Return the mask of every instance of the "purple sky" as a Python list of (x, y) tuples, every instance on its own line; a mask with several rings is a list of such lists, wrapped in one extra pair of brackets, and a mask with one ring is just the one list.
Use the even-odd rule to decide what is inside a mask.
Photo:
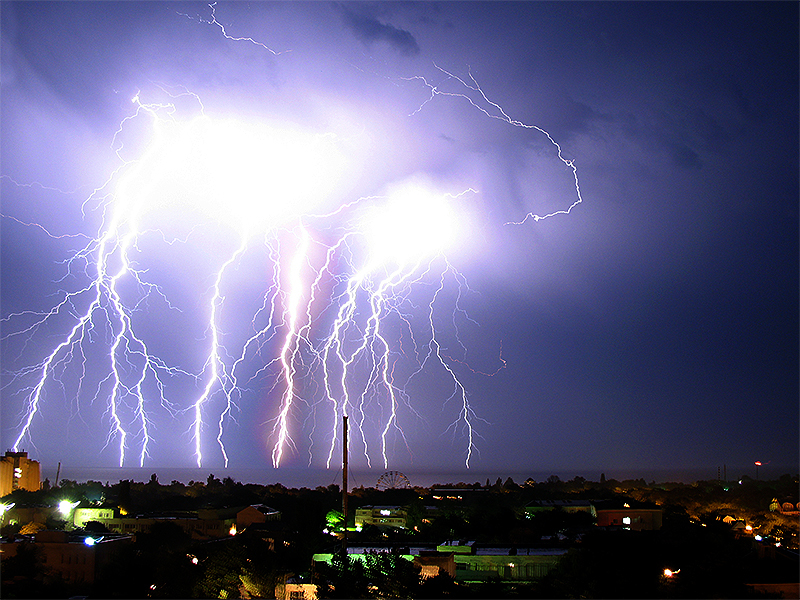
[[(220, 469), (226, 452), (232, 468), (272, 464), (284, 384), (276, 362), (288, 324), (284, 321), (236, 368), (244, 383), (230, 414), (221, 388), (213, 388), (201, 411), (204, 427), (196, 430), (194, 405), (210, 378), (208, 318), (216, 273), (238, 246), (224, 220), (243, 204), (217, 195), (207, 213), (196, 208), (195, 174), (168, 166), (146, 193), (135, 165), (157, 172), (169, 158), (151, 156), (155, 121), (136, 107), (162, 104), (155, 127), (181, 127), (202, 115), (260, 141), (278, 129), (328, 143), (322, 168), (313, 159), (299, 172), (272, 163), (296, 160), (279, 134), (277, 156), (235, 168), (230, 190), (256, 170), (266, 197), (287, 194), (285, 179), (310, 186), (316, 173), (324, 181), (313, 208), (297, 208), (297, 220), (264, 230), (223, 278), (218, 320), (223, 368), (233, 367), (271, 284), (270, 248), (279, 249), (284, 276), (298, 245), (297, 222), (309, 227), (316, 250), (303, 264), (319, 271), (325, 252), (370, 209), (384, 207), (394, 188), (414, 180), (452, 197), (460, 222), (453, 245), (386, 302), (385, 331), (398, 408), (386, 438), (389, 469), (466, 469), (524, 471), (655, 469), (765, 463), (798, 468), (798, 7), (796, 3), (248, 2), (209, 4), (174, 2), (11, 2), (2, 5), (2, 169), (2, 446), (18, 446), (44, 463), (116, 466), (125, 430), (126, 466), (137, 466), (148, 427), (146, 468), (194, 466), (199, 430), (204, 466)], [(105, 297), (93, 331), (43, 365), (87, 309), (89, 294), (78, 295), (34, 329), (52, 307), (91, 284), (100, 250), (89, 241), (108, 232), (124, 198), (148, 195), (150, 206), (130, 253), (144, 286), (127, 273), (118, 286), (131, 324), (117, 427), (112, 414), (109, 351), (119, 330), (111, 297)], [(295, 363), (299, 391), (289, 411), (285, 466), (324, 465), (332, 426), (320, 358), (349, 278), (358, 271), (359, 241), (338, 257), (315, 311)], [(362, 467), (365, 439), (374, 468), (383, 468), (379, 436), (391, 412), (387, 387), (369, 383), (367, 357), (354, 366), (351, 393), (365, 392), (363, 410), (349, 411), (366, 429), (352, 460)], [(144, 384), (144, 422), (136, 408), (137, 339), (175, 373), (161, 374), (168, 411), (151, 378)], [(431, 347), (428, 306), (445, 263), (452, 267), (432, 312), (442, 356), (411, 377)], [(568, 213), (514, 226), (528, 215), (567, 211), (579, 198), (572, 173), (547, 133), (577, 170), (582, 201)], [(39, 377), (48, 372), (33, 416), (19, 444)], [(308, 218), (360, 200), (334, 217)], [(460, 384), (470, 409), (464, 421)], [(223, 417), (222, 446), (215, 440)]]

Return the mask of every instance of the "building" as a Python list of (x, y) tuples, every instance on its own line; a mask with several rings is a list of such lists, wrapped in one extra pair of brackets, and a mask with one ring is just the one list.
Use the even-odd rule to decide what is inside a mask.
[[(472, 542), (449, 541), (437, 546), (435, 550), (427, 547), (376, 546), (372, 547), (348, 547), (347, 552), (350, 557), (362, 560), (368, 552), (381, 552), (392, 553), (419, 566), (421, 577), (431, 577), (441, 573), (446, 573), (460, 583), (475, 583), (492, 580), (525, 582), (537, 580), (547, 574), (559, 561), (566, 552), (567, 548), (521, 548), (499, 547), (478, 547)], [(313, 562), (331, 562), (333, 554), (314, 554)]]
[(196, 511), (176, 511), (133, 516), (122, 515), (119, 509), (113, 506), (75, 508), (72, 514), (73, 527), (83, 528), (89, 521), (99, 522), (111, 531), (124, 534), (149, 533), (154, 525), (167, 522), (177, 525), (196, 540), (205, 540), (221, 538), (241, 532), (249, 526), (279, 520), (280, 512), (264, 505), (250, 505), (252, 506), (222, 509), (203, 509)]
[(525, 582), (540, 579), (556, 566), (563, 555), (567, 552), (567, 548), (536, 548), (478, 547), (472, 542), (447, 542), (437, 547), (439, 552), (452, 552), (454, 556), (456, 581), (464, 583), (475, 583), (492, 580)]
[(784, 500), (783, 502), (779, 502), (777, 498), (773, 498), (769, 508), (770, 512), (780, 512), (781, 514), (795, 516), (800, 514), (800, 502), (796, 502), (793, 500)]
[(284, 578), (284, 581), (277, 583), (275, 587), (275, 596), (276, 600), (317, 600), (317, 586), (301, 577), (293, 575)]
[(526, 516), (529, 518), (537, 513), (556, 510), (561, 510), (568, 513), (587, 513), (596, 518), (597, 516), (596, 509), (592, 501), (588, 500), (568, 500), (545, 500), (534, 502), (525, 507)]
[(424, 579), (444, 573), (455, 579), (456, 575), (456, 566), (453, 552), (441, 552), (434, 550), (421, 550), (415, 555), (413, 560), (414, 564), (420, 568), (420, 576)]
[(262, 504), (257, 505), (251, 505), (245, 508), (235, 509), (236, 526), (239, 531), (253, 524), (258, 524), (265, 523), (269, 521), (278, 521), (281, 517), (281, 512)]
[(32, 541), (27, 540), (1, 543), (3, 560), (15, 556), (19, 547), (25, 544), (33, 544), (41, 550), (44, 564), (51, 572), (61, 577), (64, 582), (70, 584), (93, 583), (97, 575), (116, 555), (124, 546), (132, 542), (132, 537), (115, 535), (88, 536), (84, 533), (79, 535), (64, 531), (44, 530), (35, 534)]
[(662, 525), (662, 509), (656, 505), (631, 500), (625, 501), (609, 500), (594, 503), (597, 519), (597, 527), (615, 527), (637, 531), (646, 530), (659, 530)]
[(616, 527), (632, 530), (657, 530), (661, 528), (663, 510), (658, 506), (651, 503), (639, 502), (632, 500), (547, 500), (532, 503), (525, 507), (526, 516), (530, 518), (538, 513), (556, 510), (560, 510), (569, 513), (586, 513), (593, 517), (598, 527)]
[(462, 487), (442, 487), (431, 489), (432, 498), (435, 500), (463, 501), (465, 497), (469, 498), (473, 498), (478, 495), (487, 494), (490, 490), (486, 488)]
[(378, 527), (389, 527), (406, 528), (407, 513), (404, 508), (395, 506), (375, 506), (369, 505), (356, 509), (355, 515), (355, 524), (356, 528), (362, 528), (368, 525), (374, 525)]
[(23, 525), (30, 523), (39, 523), (44, 524), (50, 516), (54, 514), (54, 508), (47, 506), (18, 506), (14, 505), (5, 510), (0, 524)]
[(4, 496), (17, 489), (21, 489), (31, 491), (38, 491), (41, 485), (40, 478), (40, 467), (38, 461), (28, 459), (27, 452), (17, 452), (7, 451), (4, 457), (0, 458), (0, 497)]

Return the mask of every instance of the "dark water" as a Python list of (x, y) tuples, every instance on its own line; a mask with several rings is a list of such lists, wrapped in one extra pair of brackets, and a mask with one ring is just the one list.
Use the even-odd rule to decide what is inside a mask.
[[(191, 468), (149, 467), (142, 468), (92, 467), (62, 464), (59, 477), (80, 482), (92, 480), (112, 484), (124, 479), (146, 483), (154, 472), (161, 484), (167, 484), (174, 480), (187, 484), (191, 481), (206, 481), (210, 474), (219, 479), (230, 477), (237, 482), (263, 484), (281, 484), (289, 488), (313, 488), (334, 484), (341, 485), (342, 469), (298, 468)], [(523, 483), (528, 477), (540, 482), (554, 474), (564, 481), (580, 476), (590, 481), (599, 481), (601, 472), (596, 470), (513, 471), (464, 469), (459, 471), (438, 472), (409, 470), (402, 471), (413, 486), (431, 487), (437, 484), (474, 483), (494, 483), (499, 478), (504, 482), (509, 476), (517, 483)], [(691, 483), (701, 480), (713, 480), (718, 478), (718, 470), (715, 466), (710, 468), (604, 470), (606, 479), (624, 480), (641, 478), (648, 482), (665, 482), (669, 481)], [(381, 469), (368, 470), (349, 470), (349, 489), (360, 487), (373, 487), (385, 471)], [(757, 474), (753, 466), (729, 466), (723, 471), (720, 466), (719, 479), (726, 473), (728, 481), (734, 481), (745, 475), (755, 479)], [(785, 473), (797, 474), (798, 466), (776, 467), (771, 465), (767, 468), (762, 467), (758, 474), (759, 479), (766, 480), (775, 479)], [(55, 482), (57, 467), (42, 466), (41, 478)]]

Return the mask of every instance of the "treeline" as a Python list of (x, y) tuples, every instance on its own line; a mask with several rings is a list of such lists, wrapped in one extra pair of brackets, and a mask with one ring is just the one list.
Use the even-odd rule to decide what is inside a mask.
[[(577, 499), (603, 500), (624, 497), (665, 506), (681, 506), (690, 516), (697, 517), (704, 513), (736, 510), (743, 517), (755, 517), (767, 510), (772, 499), (798, 501), (798, 475), (785, 474), (774, 480), (758, 481), (747, 477), (733, 482), (713, 480), (689, 484), (670, 482), (664, 483), (646, 482), (642, 479), (617, 481), (603, 477), (597, 483), (578, 476), (564, 482), (555, 474), (540, 482), (529, 479), (518, 484), (510, 478), (488, 482), (435, 484), (429, 488), (394, 489), (382, 490), (362, 486), (349, 491), (353, 506), (376, 504), (404, 506), (414, 504), (418, 499), (429, 503), (435, 497), (444, 499), (443, 504), (458, 497), (458, 505), (483, 504), (487, 495), (492, 496), (492, 504), (506, 505), (518, 508), (536, 500)], [(298, 505), (306, 509), (308, 503), (325, 505), (324, 512), (341, 505), (341, 488), (335, 484), (313, 488), (288, 488), (280, 484), (240, 483), (227, 476), (220, 479), (211, 474), (203, 481), (161, 483), (154, 472), (146, 483), (123, 480), (113, 484), (90, 480), (82, 483), (66, 479), (53, 486), (46, 480), (39, 491), (16, 490), (4, 498), (3, 502), (14, 502), (19, 506), (53, 506), (63, 499), (95, 505), (104, 504), (118, 506), (130, 513), (188, 510), (266, 504), (286, 514), (297, 512)]]

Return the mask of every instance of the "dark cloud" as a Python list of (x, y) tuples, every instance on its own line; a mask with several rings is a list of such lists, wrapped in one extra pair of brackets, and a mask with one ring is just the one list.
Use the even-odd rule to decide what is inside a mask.
[(374, 17), (358, 13), (346, 7), (341, 7), (341, 12), (346, 26), (354, 33), (355, 37), (367, 45), (382, 41), (386, 42), (404, 55), (411, 56), (419, 54), (420, 50), (418, 43), (412, 34), (406, 30), (400, 29), (394, 26), (380, 21)]
[(693, 150), (685, 144), (681, 143), (670, 144), (668, 149), (675, 165), (684, 168), (700, 168), (702, 165), (699, 155)]

